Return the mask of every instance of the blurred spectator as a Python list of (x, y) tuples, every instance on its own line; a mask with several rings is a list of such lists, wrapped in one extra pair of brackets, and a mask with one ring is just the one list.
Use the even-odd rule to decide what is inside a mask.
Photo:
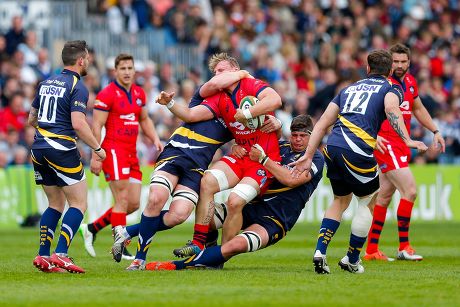
[(38, 81), (41, 81), (46, 79), (50, 76), (52, 72), (51, 67), (51, 62), (49, 61), (48, 54), (48, 50), (44, 48), (42, 48), (38, 51), (37, 60), (37, 64), (32, 66), (34, 70), (37, 77)]
[(14, 16), (12, 19), (12, 25), (8, 32), (5, 34), (6, 42), (6, 52), (10, 55), (12, 55), (16, 50), (19, 44), (23, 43), (25, 40), (25, 32), (23, 28), (23, 20), (22, 16)]
[(25, 125), (27, 121), (27, 114), (24, 110), (24, 97), (21, 92), (17, 92), (12, 95), (8, 106), (3, 109), (0, 113), (0, 131), (4, 133), (8, 131), (13, 130), (17, 131), (18, 133), (22, 133)]
[(25, 42), (18, 45), (18, 50), (22, 52), (24, 56), (24, 64), (32, 66), (38, 64), (38, 52), (39, 48), (37, 44), (37, 35), (35, 31), (27, 31), (26, 33)]
[(138, 32), (139, 26), (136, 13), (132, 5), (132, 0), (118, 0), (118, 4), (110, 7), (107, 12), (107, 20), (109, 27), (110, 32), (117, 35), (121, 34), (125, 32), (134, 33)]

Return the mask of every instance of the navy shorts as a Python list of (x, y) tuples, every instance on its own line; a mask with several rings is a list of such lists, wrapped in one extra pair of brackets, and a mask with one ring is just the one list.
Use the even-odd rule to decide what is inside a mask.
[(327, 167), (327, 176), (330, 180), (334, 194), (338, 196), (344, 196), (352, 193), (359, 197), (365, 196), (377, 191), (379, 187), (378, 170), (377, 162), (373, 156), (370, 157), (359, 154), (347, 149), (335, 146), (326, 146), (323, 151)]
[(286, 230), (283, 222), (279, 217), (275, 216), (271, 209), (267, 206), (261, 202), (255, 201), (246, 205), (243, 209), (243, 224), (242, 229), (246, 229), (248, 227), (253, 224), (257, 224), (263, 227), (268, 232), (269, 240), (267, 246), (273, 245), (280, 240), (286, 235)]
[(172, 147), (166, 147), (162, 153), (159, 156), (155, 165), (154, 172), (159, 171), (163, 171), (175, 176), (179, 178), (178, 184), (180, 184), (189, 188), (199, 194), (200, 190), (200, 185), (201, 179), (204, 173), (204, 170), (200, 168), (197, 168), (197, 165), (192, 159), (176, 148)]
[(32, 149), (31, 153), (35, 175), (35, 180), (37, 185), (56, 186), (62, 187), (63, 186), (69, 186), (78, 183), (86, 178), (80, 155), (78, 149), (74, 149), (67, 151), (61, 151), (49, 148), (43, 149)]

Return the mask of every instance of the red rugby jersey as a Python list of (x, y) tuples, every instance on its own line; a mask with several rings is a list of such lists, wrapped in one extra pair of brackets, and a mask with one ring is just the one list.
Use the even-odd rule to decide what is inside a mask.
[(240, 101), (246, 96), (253, 96), (257, 97), (260, 92), (266, 88), (268, 84), (260, 80), (251, 78), (245, 78), (240, 81), (234, 90), (231, 95), (216, 95), (208, 99), (205, 99), (202, 104), (208, 107), (214, 114), (216, 118), (222, 118), (234, 137), (237, 144), (243, 147), (249, 152), (251, 148), (251, 146), (257, 143), (262, 147), (267, 155), (273, 160), (280, 161), (278, 140), (276, 132), (269, 133), (265, 133), (257, 129), (253, 130), (246, 127), (242, 124), (236, 121), (234, 117), (239, 106)]
[(136, 143), (139, 131), (139, 116), (146, 102), (146, 98), (144, 90), (140, 87), (134, 84), (131, 87), (129, 92), (114, 80), (97, 95), (94, 108), (98, 110), (109, 112), (107, 120), (105, 125), (106, 131), (105, 137), (102, 144), (103, 147), (122, 148), (134, 151), (136, 150)]
[[(397, 78), (391, 77), (389, 79), (393, 84), (397, 84), (401, 86), (404, 92), (404, 101), (400, 105), (400, 109), (403, 115), (404, 120), (406, 128), (410, 135), (410, 125), (414, 100), (418, 97), (418, 88), (417, 83), (414, 77), (407, 72), (403, 80), (398, 80)], [(378, 135), (383, 137), (393, 144), (405, 145), (404, 141), (401, 138), (394, 130), (387, 119), (381, 124), (381, 128)]]

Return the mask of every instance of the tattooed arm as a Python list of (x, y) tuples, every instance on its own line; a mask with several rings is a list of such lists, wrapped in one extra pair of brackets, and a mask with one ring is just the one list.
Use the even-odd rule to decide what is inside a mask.
[(403, 118), (403, 116), (399, 108), (399, 104), (400, 100), (396, 94), (392, 92), (386, 94), (384, 102), (385, 104), (385, 112), (390, 124), (397, 134), (398, 134), (408, 147), (416, 148), (420, 151), (423, 152), (427, 150), (427, 146), (423, 142), (415, 141), (411, 139), (409, 133), (406, 128)]
[(37, 127), (38, 125), (38, 110), (36, 108), (32, 107), (31, 106), (28, 118), (28, 122), (30, 126)]

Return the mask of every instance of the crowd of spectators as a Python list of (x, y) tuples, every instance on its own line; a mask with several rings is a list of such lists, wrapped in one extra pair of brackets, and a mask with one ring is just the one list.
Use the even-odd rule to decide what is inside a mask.
[[(289, 123), (295, 115), (307, 113), (318, 119), (329, 102), (342, 87), (365, 76), (366, 57), (369, 50), (388, 47), (397, 42), (408, 45), (412, 52), (410, 72), (418, 79), (420, 98), (435, 120), (447, 141), (446, 154), (439, 155), (433, 150), (422, 156), (413, 155), (413, 163), (460, 163), (460, 5), (455, 0), (402, 0), (246, 0), (88, 0), (89, 11), (106, 19), (112, 35), (136, 34), (141, 31), (160, 30), (164, 32), (165, 46), (188, 45), (196, 46), (204, 55), (204, 59), (217, 52), (228, 52), (239, 60), (241, 67), (251, 72), (255, 77), (266, 80), (282, 96), (283, 108), (275, 113), (282, 122), (285, 136), (289, 134)], [(30, 163), (29, 150), (35, 128), (26, 126), (27, 113), (35, 93), (38, 82), (59, 71), (59, 67), (52, 67), (48, 50), (41, 46), (33, 29), (24, 29), (22, 16), (14, 16), (10, 30), (0, 35), (0, 89), (1, 93), (0, 128), (0, 167)], [(136, 61), (137, 81), (147, 93), (149, 112), (163, 141), (167, 140), (176, 127), (182, 123), (164, 107), (153, 104), (154, 98), (160, 90), (175, 91), (179, 103), (187, 103), (198, 85), (209, 78), (210, 74), (200, 69), (191, 69), (185, 79), (177, 80), (172, 63), (156, 63), (152, 61)], [(113, 79), (113, 58), (106, 58), (95, 50), (91, 50), (91, 66), (84, 80), (90, 92), (89, 111), (96, 93)], [(141, 134), (138, 147), (142, 164), (154, 164), (157, 153)], [(411, 133), (418, 139), (431, 143), (432, 135), (414, 120)], [(86, 164), (89, 160), (89, 150), (82, 145), (82, 157)], [(91, 111), (87, 117), (91, 121)]]

